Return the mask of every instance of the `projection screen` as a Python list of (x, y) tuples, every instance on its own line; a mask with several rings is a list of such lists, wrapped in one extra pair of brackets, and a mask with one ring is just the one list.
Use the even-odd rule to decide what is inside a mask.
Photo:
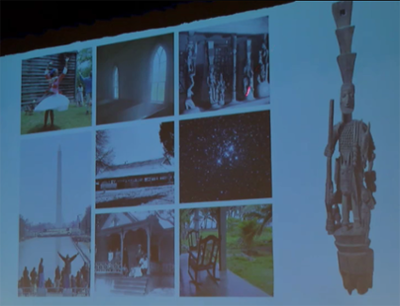
[(169, 28), (126, 34), (1, 57), (1, 305), (399, 305), (399, 18), (399, 2), (327, 2), (302, 2), (191, 23)]

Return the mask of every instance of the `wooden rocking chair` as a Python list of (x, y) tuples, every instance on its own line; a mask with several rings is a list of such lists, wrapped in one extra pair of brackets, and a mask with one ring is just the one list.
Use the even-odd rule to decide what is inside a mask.
[[(205, 270), (211, 278), (215, 282), (219, 280), (216, 276), (216, 266), (219, 253), (219, 240), (215, 235), (210, 235), (204, 238), (200, 238), (196, 250), (189, 250), (188, 273), (191, 279), (191, 282), (195, 284), (196, 286), (201, 284), (198, 281), (198, 273)], [(194, 277), (191, 272), (191, 268), (194, 272)]]
[(199, 241), (199, 231), (195, 230), (190, 230), (187, 235), (188, 243), (188, 251), (197, 251), (197, 249)]

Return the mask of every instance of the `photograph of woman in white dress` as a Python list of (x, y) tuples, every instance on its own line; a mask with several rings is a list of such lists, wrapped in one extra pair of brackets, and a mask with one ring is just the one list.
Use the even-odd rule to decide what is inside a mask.
[[(91, 111), (91, 103), (85, 108), (83, 108), (84, 96), (91, 93), (92, 83), (91, 75), (92, 73), (92, 48), (58, 54), (48, 55), (25, 60), (22, 61), (21, 100), (21, 134), (27, 134), (52, 131), (91, 126), (92, 124), (92, 116), (87, 116)], [(86, 81), (82, 84), (82, 78)]]
[(44, 99), (35, 107), (34, 112), (44, 112), (44, 128), (48, 127), (47, 126), (49, 114), (50, 116), (51, 127), (55, 126), (54, 125), (54, 110), (63, 111), (69, 110), (68, 109), (70, 102), (66, 96), (62, 95), (59, 86), (61, 82), (64, 78), (67, 73), (68, 69), (68, 63), (69, 59), (68, 56), (65, 60), (65, 65), (60, 76), (57, 68), (51, 68), (53, 62), (49, 62), (49, 63), (45, 71), (45, 77), (49, 83), (49, 87), (47, 91)]

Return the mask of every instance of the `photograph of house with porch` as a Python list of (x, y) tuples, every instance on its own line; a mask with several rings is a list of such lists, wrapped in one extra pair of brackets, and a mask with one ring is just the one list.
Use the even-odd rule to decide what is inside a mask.
[(96, 131), (96, 208), (103, 208), (150, 205), (174, 204), (174, 175), (175, 171), (174, 160), (174, 122), (163, 122), (151, 120), (127, 127)]
[(272, 297), (274, 292), (273, 242), (272, 235), (272, 204), (254, 205), (223, 207), (215, 207), (196, 209), (186, 209), (180, 210), (180, 296), (215, 297)]
[(139, 296), (174, 296), (174, 218), (174, 210), (159, 210), (157, 211), (143, 211), (102, 214), (96, 214), (95, 255), (95, 294), (101, 296), (122, 296), (126, 295)]

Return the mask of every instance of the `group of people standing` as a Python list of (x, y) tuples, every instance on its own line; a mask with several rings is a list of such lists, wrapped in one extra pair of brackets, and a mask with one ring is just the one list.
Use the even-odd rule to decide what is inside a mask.
[(89, 265), (85, 262), (81, 269), (77, 271), (76, 275), (71, 275), (71, 262), (79, 255), (77, 254), (71, 257), (68, 255), (64, 257), (58, 252), (59, 257), (63, 260), (64, 266), (61, 271), (59, 266), (56, 267), (55, 272), (54, 281), (52, 281), (50, 277), (45, 281), (43, 258), (41, 258), (37, 271), (35, 266), (29, 274), (27, 266), (24, 270), (22, 278), (19, 281), (18, 287), (21, 291), (21, 295), (27, 295), (36, 294), (38, 288), (46, 288), (48, 293), (51, 291), (55, 293), (62, 292), (63, 289), (71, 289), (72, 293), (75, 295), (82, 291), (84, 295), (88, 295), (89, 293), (87, 289), (90, 288), (90, 270)]

